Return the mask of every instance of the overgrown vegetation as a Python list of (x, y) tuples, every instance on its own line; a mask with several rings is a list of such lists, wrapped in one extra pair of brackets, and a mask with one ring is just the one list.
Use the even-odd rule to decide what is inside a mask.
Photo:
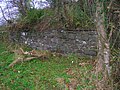
[[(27, 24), (28, 26), (31, 25), (32, 25), (34, 29), (34, 27), (39, 27), (41, 24), (42, 26), (45, 25), (47, 23), (49, 23), (49, 26), (47, 27), (55, 29), (60, 28), (69, 29), (73, 28), (74, 29), (81, 29), (79, 28), (86, 29), (95, 29), (95, 27), (90, 15), (86, 11), (85, 7), (82, 8), (79, 4), (75, 3), (66, 4), (62, 4), (62, 2), (58, 3), (56, 1), (55, 5), (57, 5), (53, 8), (37, 9), (34, 8), (27, 11), (26, 15), (24, 15), (21, 17), (17, 26), (18, 27), (19, 27), (21, 23), (24, 30)], [(47, 29), (44, 27), (40, 27), (39, 30), (41, 30), (43, 28)], [(59, 4), (61, 5), (58, 5)]]
[[(65, 29), (97, 29), (104, 30), (105, 35), (107, 31), (107, 37), (102, 37), (101, 38), (102, 34), (100, 34), (100, 38), (97, 39), (102, 40), (104, 41), (102, 43), (101, 41), (102, 50), (100, 55), (104, 58), (106, 53), (104, 51), (104, 55), (103, 52), (106, 48), (105, 46), (106, 46), (105, 42), (107, 43), (109, 47), (109, 41), (110, 43), (110, 48), (109, 48), (105, 51), (107, 52), (108, 49), (111, 50), (110, 63), (111, 72), (112, 81), (111, 79), (112, 85), (110, 83), (107, 84), (111, 85), (109, 88), (112, 87), (116, 90), (119, 90), (120, 78), (119, 74), (120, 72), (120, 63), (119, 59), (120, 59), (119, 34), (119, 23), (120, 9), (119, 11), (120, 5), (120, 1), (118, 0), (99, 0), (96, 2), (94, 2), (98, 0), (79, 0), (76, 4), (76, 2), (71, 2), (67, 0), (47, 0), (52, 2), (50, 8), (41, 9), (29, 8), (31, 9), (26, 8), (25, 4), (20, 3), (23, 7), (24, 8), (18, 7), (20, 11), (19, 11), (22, 15), (16, 24), (13, 24), (9, 23), (8, 28), (10, 30), (30, 30), (37, 29), (35, 30), (56, 29), (61, 29), (59, 28)], [(15, 56), (14, 53), (11, 53), (9, 47), (13, 49), (17, 48), (13, 48), (6, 43), (8, 41), (8, 37), (5, 32), (0, 32), (0, 39), (1, 41), (5, 40), (5, 43), (1, 42), (0, 43), (0, 89), (5, 90), (21, 90), (26, 89), (31, 90), (57, 90), (73, 88), (77, 88), (77, 90), (87, 90), (92, 89), (90, 90), (96, 89), (96, 83), (99, 84), (96, 80), (95, 68), (94, 65), (96, 65), (97, 67), (95, 60), (92, 60), (89, 58), (84, 57), (84, 58), (73, 55), (69, 55), (68, 57), (61, 57), (51, 56), (46, 59), (35, 59), (31, 61), (23, 63), (16, 64), (14, 68), (8, 68), (8, 65), (13, 61)], [(98, 13), (98, 18), (96, 23), (101, 22), (99, 26), (95, 28), (95, 23), (96, 19), (95, 15), (97, 16), (96, 12)], [(98, 81), (105, 80), (106, 76), (98, 75)], [(97, 11), (95, 12), (97, 5), (98, 4), (98, 11)], [(102, 89), (105, 88), (105, 90), (107, 86), (103, 85)], [(7, 20), (4, 16), (4, 18), (7, 22), (10, 20)], [(2, 27), (1, 30), (4, 30), (4, 27)], [(107, 64), (104, 61), (103, 65)], [(24, 50), (28, 50), (25, 48), (24, 46)], [(23, 9), (24, 12), (22, 12), (22, 9)], [(100, 8), (101, 10), (100, 12), (99, 10)], [(100, 28), (101, 24), (102, 28)], [(101, 8), (100, 6), (101, 3)], [(102, 32), (97, 32), (100, 33)]]
[(23, 17), (22, 21), (23, 19), (23, 22), (31, 24), (38, 22), (38, 21), (42, 20), (42, 19), (44, 16), (44, 10), (30, 9), (32, 10), (30, 10), (27, 12), (27, 16), (25, 17)]

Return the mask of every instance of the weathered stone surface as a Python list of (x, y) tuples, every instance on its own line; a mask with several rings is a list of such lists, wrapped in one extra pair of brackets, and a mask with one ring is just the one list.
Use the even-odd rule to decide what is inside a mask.
[(26, 32), (22, 31), (20, 32), (12, 32), (11, 34), (11, 38), (13, 41), (25, 44), (35, 49), (44, 50), (49, 50), (55, 52), (55, 51), (58, 52), (66, 54), (73, 53), (75, 53), (79, 55), (85, 55), (94, 56), (98, 53), (96, 51), (97, 39), (97, 35), (96, 31), (92, 31), (88, 30), (86, 31), (76, 30), (78, 31), (74, 30), (71, 31), (67, 30), (47, 30), (45, 31), (34, 31), (30, 32), (32, 31)]

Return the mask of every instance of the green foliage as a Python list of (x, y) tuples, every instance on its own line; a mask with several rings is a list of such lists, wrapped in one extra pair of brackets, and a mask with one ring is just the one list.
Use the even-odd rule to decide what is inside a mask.
[[(64, 4), (60, 1), (59, 0), (60, 3), (57, 2), (59, 1), (54, 0), (52, 0), (51, 3), (51, 4), (55, 4), (54, 10), (53, 8), (37, 9), (34, 8), (27, 11), (27, 15), (24, 17), (22, 17), (22, 19), (23, 23), (21, 24), (25, 23), (25, 27), (27, 23), (28, 24), (32, 24), (34, 25), (36, 23), (40, 23), (42, 21), (48, 23), (45, 21), (48, 21), (49, 18), (50, 22), (47, 22), (50, 23), (52, 29), (52, 26), (56, 28), (58, 27), (59, 29), (59, 27), (62, 28), (66, 27), (75, 28), (85, 28), (83, 29), (90, 28), (94, 28), (94, 25), (89, 14), (88, 13), (89, 10), (85, 8), (87, 8), (87, 3), (86, 3), (81, 6), (80, 7), (80, 3), (70, 3), (70, 1), (67, 5), (66, 3), (66, 6), (63, 6)], [(84, 0), (82, 1), (86, 2)], [(62, 5), (63, 7), (61, 7)], [(61, 5), (58, 5), (59, 4)]]
[[(88, 13), (86, 9), (83, 9), (78, 3), (74, 4), (75, 3), (72, 4), (68, 5), (70, 4), (66, 5), (66, 12), (65, 9), (64, 7), (60, 7), (60, 13), (64, 16), (66, 21), (64, 22), (67, 23), (70, 24), (69, 23), (72, 24), (72, 28), (76, 28), (74, 27), (79, 28), (85, 28), (83, 29), (87, 28), (91, 29), (89, 28), (94, 28), (94, 25), (91, 17)], [(70, 20), (70, 22), (68, 23), (68, 20)], [(65, 12), (66, 13), (68, 14), (66, 16)], [(86, 6), (85, 8), (87, 8)]]
[(24, 21), (26, 23), (30, 23), (31, 24), (39, 21), (42, 20), (43, 16), (44, 18), (44, 10), (42, 9), (36, 10), (38, 9), (32, 9), (27, 12), (27, 16), (22, 18), (24, 18), (23, 22)]
[(88, 14), (84, 11), (80, 9), (82, 8), (76, 5), (73, 12), (74, 15), (72, 16), (74, 17), (73, 20), (75, 25), (79, 27), (85, 28), (89, 28), (94, 27), (94, 24), (93, 24), (90, 16), (88, 15), (86, 15)]

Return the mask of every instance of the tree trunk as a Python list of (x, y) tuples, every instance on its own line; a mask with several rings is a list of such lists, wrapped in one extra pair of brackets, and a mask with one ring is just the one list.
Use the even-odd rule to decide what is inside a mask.
[(104, 22), (104, 14), (103, 10), (104, 10), (103, 2), (98, 0), (97, 0), (96, 5), (96, 25), (98, 36), (98, 61), (96, 67), (96, 73), (99, 78), (99, 74), (100, 75), (103, 75), (100, 77), (102, 77), (101, 81), (100, 79), (97, 80), (97, 90), (113, 90), (109, 88), (110, 86), (108, 84), (110, 76), (110, 69), (109, 64), (110, 58), (110, 54), (109, 41), (108, 41), (105, 29)]

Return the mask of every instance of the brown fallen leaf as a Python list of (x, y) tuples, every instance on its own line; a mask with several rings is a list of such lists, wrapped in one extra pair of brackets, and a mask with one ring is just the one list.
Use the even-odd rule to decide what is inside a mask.
[(82, 62), (78, 64), (80, 65), (78, 66), (84, 66), (89, 64), (90, 63)]
[(68, 80), (71, 82), (67, 83), (66, 83), (64, 78), (56, 78), (56, 81), (62, 86), (64, 86), (64, 90), (76, 90), (78, 82), (77, 79), (71, 78)]
[(66, 69), (65, 72), (69, 75), (74, 75), (76, 73), (70, 68)]
[(65, 82), (64, 78), (56, 78), (56, 80), (59, 84), (64, 85), (65, 83)]
[(77, 79), (73, 78), (69, 79), (70, 83), (68, 85), (68, 90), (76, 90), (78, 82)]

